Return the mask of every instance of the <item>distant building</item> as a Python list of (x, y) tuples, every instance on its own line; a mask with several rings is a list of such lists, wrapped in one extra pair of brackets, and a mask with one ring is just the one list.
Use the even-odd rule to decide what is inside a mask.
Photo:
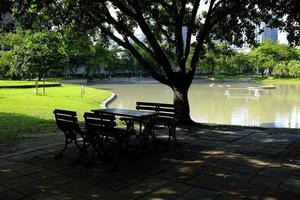
[(265, 26), (263, 29), (264, 31), (261, 35), (261, 41), (263, 41), (267, 39), (271, 40), (275, 42), (279, 41), (278, 40), (278, 28), (270, 28)]
[[(275, 42), (278, 42), (278, 28), (271, 28), (266, 26), (265, 23), (262, 23), (259, 27), (259, 24), (254, 31), (255, 35), (255, 41), (259, 43), (260, 43), (268, 39), (269, 40), (271, 40)], [(250, 47), (248, 43), (246, 42), (241, 46), (243, 47), (237, 47), (233, 45), (232, 48), (238, 51), (238, 52), (242, 52), (247, 53), (250, 51)]]
[(0, 18), (0, 29), (4, 30), (8, 32), (13, 31), (14, 29), (14, 20), (11, 14), (7, 12), (7, 13), (2, 14)]
[(275, 42), (278, 42), (278, 28), (271, 28), (266, 26), (266, 24), (262, 23), (263, 24), (259, 27), (257, 29), (255, 33), (256, 37), (256, 39), (258, 42), (262, 42), (268, 39), (269, 40), (271, 40)]
[(182, 26), (182, 35), (183, 39), (182, 37), (184, 44), (186, 44), (187, 36), (188, 29), (185, 25), (183, 28)]
[(6, 25), (12, 22), (13, 20), (12, 15), (9, 13), (4, 13), (6, 14), (2, 14), (1, 19), (2, 19), (1, 22), (2, 25)]

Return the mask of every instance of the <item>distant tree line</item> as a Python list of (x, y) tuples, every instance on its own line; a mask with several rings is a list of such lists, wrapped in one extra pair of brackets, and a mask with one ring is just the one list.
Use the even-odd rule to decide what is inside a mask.
[(217, 44), (212, 46), (206, 53), (203, 58), (199, 63), (197, 67), (197, 74), (218, 75), (238, 75), (242, 74), (243, 75), (247, 74), (251, 75), (258, 74), (262, 76), (289, 77), (300, 77), (300, 49), (286, 45), (267, 40), (263, 42), (252, 48), (251, 48), (249, 52), (239, 52), (228, 46), (223, 44)]
[(284, 76), (289, 77), (299, 77), (300, 73), (300, 49), (292, 47), (287, 45), (279, 44), (270, 41), (266, 41), (252, 51), (250, 55), (254, 63), (258, 68), (261, 74), (262, 74), (264, 70), (269, 70), (270, 75), (272, 75), (276, 77), (280, 77)]
[[(54, 77), (61, 76), (65, 76), (69, 78), (77, 78), (78, 69), (84, 69), (84, 77), (92, 79), (94, 74), (101, 74), (100, 70), (107, 72), (107, 76), (123, 73), (135, 76), (140, 76), (143, 72), (140, 65), (127, 50), (118, 47), (114, 45), (108, 40), (99, 36), (91, 35), (76, 30), (75, 26), (69, 26), (63, 31), (43, 31), (39, 32), (25, 31), (18, 31), (15, 33), (0, 33), (0, 78), (23, 79), (41, 78), (45, 75)], [(289, 77), (300, 77), (300, 49), (270, 41), (264, 41), (246, 53), (237, 51), (224, 43), (210, 44), (203, 57), (197, 65), (196, 73), (202, 75), (251, 75), (258, 74), (262, 76)], [(144, 52), (136, 46), (137, 50), (152, 64), (153, 68), (160, 69), (156, 62)]]
[(39, 32), (27, 31), (17, 31), (14, 33), (0, 33), (0, 78), (21, 79), (31, 79), (36, 78), (41, 79), (44, 75), (53, 77), (64, 76), (71, 78), (77, 78), (78, 70), (81, 69), (84, 77), (92, 79), (94, 74), (100, 74), (106, 72), (110, 74), (122, 71), (129, 72), (137, 74), (140, 68), (134, 58), (126, 51), (115, 46), (105, 39), (99, 36), (91, 35), (75, 30), (75, 27), (70, 26), (63, 31), (43, 31)]

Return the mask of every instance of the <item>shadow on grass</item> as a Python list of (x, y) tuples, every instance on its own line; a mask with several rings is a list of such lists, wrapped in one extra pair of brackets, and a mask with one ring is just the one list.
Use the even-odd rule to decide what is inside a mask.
[(11, 141), (13, 141), (24, 135), (37, 134), (42, 134), (49, 133), (53, 132), (57, 130), (56, 127), (54, 120), (47, 120), (22, 114), (14, 113), (6, 113), (0, 112), (0, 142)]

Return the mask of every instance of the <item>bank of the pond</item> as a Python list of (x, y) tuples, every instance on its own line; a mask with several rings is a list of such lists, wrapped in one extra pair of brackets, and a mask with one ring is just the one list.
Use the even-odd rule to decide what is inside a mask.
[[(34, 81), (10, 81), (0, 80), (0, 89), (7, 88), (12, 88), (10, 89), (17, 88), (35, 88), (36, 86), (36, 82)], [(46, 81), (48, 82), (43, 83), (42, 81), (37, 81), (38, 87), (58, 87), (62, 85), (60, 83), (52, 82)]]
[(14, 140), (19, 137), (24, 135), (52, 133), (57, 131), (53, 116), (53, 110), (56, 108), (72, 110), (77, 111), (80, 120), (82, 120), (83, 113), (99, 107), (102, 102), (112, 95), (110, 92), (89, 87), (85, 87), (85, 94), (81, 99), (81, 86), (77, 85), (68, 85), (64, 84), (60, 87), (52, 87), (46, 88), (46, 93), (44, 96), (40, 88), (38, 96), (34, 93), (36, 89), (0, 89), (0, 141)]
[[(263, 77), (265, 78), (257, 77), (235, 76), (223, 76), (211, 77), (205, 76), (201, 76), (199, 77), (195, 77), (193, 81), (193, 83), (225, 83), (230, 82), (228, 83), (240, 82), (242, 83), (247, 82), (251, 83), (268, 84), (300, 84), (300, 78), (279, 78), (267, 77), (269, 78)], [(94, 85), (105, 84), (103, 85), (110, 84), (154, 84), (159, 83), (159, 82), (150, 77), (146, 78), (145, 77), (141, 78), (137, 77), (133, 77), (129, 78), (122, 78), (100, 79), (96, 79), (88, 81), (84, 79), (78, 80), (60, 80), (60, 82), (70, 84), (81, 84), (85, 85), (85, 84), (93, 86)]]
[(296, 85), (300, 84), (300, 78), (262, 78), (258, 79), (254, 79), (257, 81), (263, 84), (283, 84)]

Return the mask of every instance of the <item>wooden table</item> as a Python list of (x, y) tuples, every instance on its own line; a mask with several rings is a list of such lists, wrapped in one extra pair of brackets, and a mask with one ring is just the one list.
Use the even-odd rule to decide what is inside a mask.
[[(124, 118), (119, 118), (124, 121), (126, 121), (125, 122), (127, 126), (127, 130), (141, 139), (139, 143), (134, 147), (139, 147), (138, 149), (142, 150), (140, 151), (144, 151), (147, 149), (147, 145), (150, 134), (153, 138), (155, 138), (154, 131), (154, 126), (153, 119), (157, 118), (157, 113), (151, 112), (142, 111), (126, 109), (118, 108), (111, 108), (107, 109), (96, 109), (91, 111), (96, 113), (99, 112), (113, 114), (117, 116), (126, 117)], [(139, 126), (139, 131), (138, 136), (136, 133), (134, 129), (134, 123), (135, 121), (139, 122), (140, 128)]]
[(156, 116), (156, 113), (150, 112), (141, 111), (128, 109), (116, 108), (111, 108), (107, 109), (96, 109), (91, 111), (94, 112), (100, 112), (114, 114), (120, 116), (136, 118), (136, 119), (151, 118)]
[(133, 125), (134, 121), (138, 121), (140, 124), (140, 129), (139, 134), (141, 134), (142, 132), (142, 125), (144, 125), (144, 129), (143, 132), (145, 132), (147, 134), (147, 138), (148, 137), (153, 128), (153, 120), (157, 115), (157, 113), (151, 112), (141, 111), (128, 109), (116, 108), (111, 108), (107, 109), (96, 109), (91, 111), (96, 113), (99, 112), (100, 112), (117, 115), (118, 116), (125, 117), (127, 118), (121, 118), (126, 122), (127, 128), (128, 129), (133, 129)]

